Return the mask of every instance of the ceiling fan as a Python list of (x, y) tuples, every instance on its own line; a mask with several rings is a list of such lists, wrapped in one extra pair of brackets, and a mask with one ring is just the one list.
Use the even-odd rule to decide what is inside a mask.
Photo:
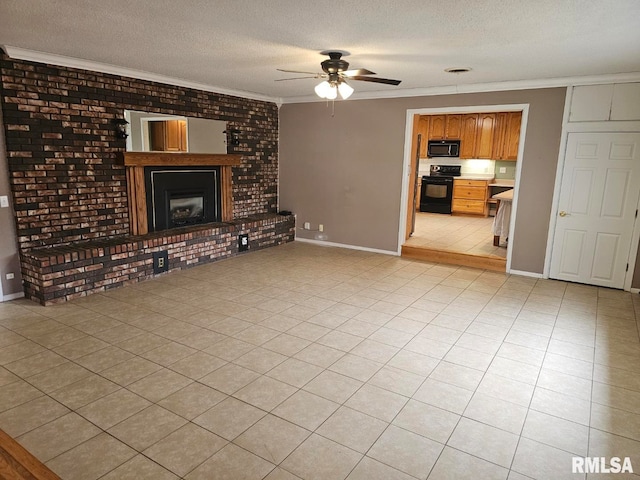
[(318, 73), (292, 70), (278, 69), (278, 71), (289, 73), (296, 73), (305, 74), (311, 76), (298, 77), (275, 80), (281, 81), (311, 78), (321, 78), (326, 79), (315, 87), (315, 91), (318, 96), (331, 100), (335, 99), (339, 92), (342, 99), (347, 99), (354, 91), (352, 87), (348, 84), (346, 80), (366, 81), (391, 85), (398, 85), (402, 81), (396, 80), (369, 76), (377, 74), (367, 69), (358, 69), (348, 70), (349, 63), (341, 57), (349, 55), (349, 53), (344, 51), (330, 50), (319, 52), (330, 57), (320, 63), (323, 73)]

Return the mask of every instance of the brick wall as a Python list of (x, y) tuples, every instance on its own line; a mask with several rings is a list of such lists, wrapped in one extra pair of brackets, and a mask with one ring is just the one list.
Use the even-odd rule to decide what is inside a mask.
[[(294, 240), (295, 218), (276, 215), (278, 171), (278, 109), (276, 104), (95, 72), (19, 60), (10, 59), (0, 51), (0, 102), (3, 111), (8, 165), (14, 204), (25, 295), (44, 304), (54, 303), (153, 277), (152, 252), (168, 250), (170, 270), (185, 268), (238, 254), (237, 235), (249, 232), (250, 251)], [(126, 109), (227, 121), (227, 127), (240, 130), (240, 146), (229, 148), (229, 153), (242, 154), (242, 165), (232, 168), (234, 222), (134, 237), (130, 236), (125, 170), (120, 155), (125, 150), (125, 140), (116, 138), (112, 120), (123, 118)]]
[(115, 138), (112, 120), (123, 116), (126, 109), (227, 121), (228, 128), (239, 128), (241, 144), (228, 153), (240, 153), (243, 157), (242, 165), (233, 169), (234, 218), (277, 211), (277, 167), (278, 107), (272, 103), (172, 86), (136, 79), (20, 60), (14, 60), (2, 55), (0, 59), (0, 91), (5, 127), (8, 162), (17, 220), (18, 241), (22, 251), (45, 246), (54, 246), (87, 240), (108, 238), (129, 233), (125, 172), (118, 155), (125, 147), (125, 140)]

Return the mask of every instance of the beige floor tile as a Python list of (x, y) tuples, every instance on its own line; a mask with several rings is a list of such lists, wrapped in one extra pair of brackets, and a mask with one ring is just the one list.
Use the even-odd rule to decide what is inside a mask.
[(240, 366), (232, 364), (228, 364), (223, 366), (211, 373), (200, 379), (200, 382), (227, 394), (232, 394), (239, 390), (253, 381), (260, 376), (258, 373)]
[(346, 480), (412, 480), (415, 478), (369, 457), (364, 457), (349, 475)]
[(463, 452), (447, 446), (442, 452), (428, 478), (430, 480), (473, 480), (477, 479), (490, 480), (506, 480), (509, 473), (508, 469), (499, 466)]
[(303, 387), (303, 389), (337, 403), (342, 404), (358, 390), (362, 386), (362, 382), (346, 376), (330, 371), (324, 371), (317, 376)]
[(527, 408), (504, 400), (476, 392), (464, 412), (464, 416), (518, 435), (521, 433), (527, 413)]
[(189, 378), (172, 371), (168, 369), (164, 368), (129, 385), (128, 389), (142, 396), (152, 402), (157, 402), (171, 394), (183, 388), (193, 381)]
[(0, 414), (0, 429), (4, 430), (9, 436), (16, 437), (69, 413), (69, 409), (47, 396), (42, 396), (5, 411)]
[(371, 378), (384, 364), (377, 362), (351, 354), (346, 354), (327, 369), (360, 381), (365, 382)]
[(122, 388), (120, 386), (95, 374), (83, 378), (78, 381), (63, 387), (50, 393), (50, 396), (73, 410), (77, 409)]
[(389, 422), (395, 417), (408, 401), (408, 397), (403, 396), (365, 383), (345, 404), (345, 405), (351, 408), (384, 421)]
[(254, 325), (233, 335), (233, 337), (248, 343), (259, 346), (276, 337), (281, 333), (277, 330), (271, 329), (261, 325)]
[(266, 411), (270, 411), (297, 391), (297, 388), (285, 383), (266, 376), (262, 376), (233, 394), (237, 398), (243, 401)]
[(592, 380), (593, 376), (593, 363), (589, 361), (589, 362), (551, 353), (547, 353), (544, 360), (544, 367), (552, 370), (586, 379), (587, 380)]
[(299, 390), (273, 410), (273, 414), (296, 424), (308, 430), (313, 431), (321, 425), (339, 406), (337, 403), (331, 401), (303, 390)]
[(400, 350), (387, 364), (387, 365), (419, 375), (427, 377), (431, 373), (440, 361), (428, 356), (404, 350)]
[(590, 419), (590, 402), (574, 397), (537, 387), (533, 396), (530, 408), (537, 411), (562, 418), (577, 423), (588, 426)]
[(427, 378), (423, 384), (413, 396), (414, 399), (454, 413), (461, 414), (463, 413), (473, 394), (473, 392), (460, 387), (435, 380)]
[(234, 439), (266, 415), (266, 412), (246, 403), (231, 397), (228, 397), (194, 419), (193, 423), (197, 424), (218, 435), (230, 441)]
[(102, 478), (102, 480), (178, 480), (178, 477), (161, 466), (142, 455), (137, 455), (121, 465)]
[(263, 480), (299, 480), (299, 478), (291, 473), (279, 467), (277, 467), (269, 473)]
[(163, 408), (156, 405), (152, 405), (147, 408), (133, 415), (114, 426), (109, 429), (109, 433), (138, 451), (141, 451), (150, 446), (184, 425), (188, 421), (183, 418)]
[(173, 341), (170, 342), (142, 353), (140, 355), (148, 360), (166, 367), (197, 352), (198, 351), (194, 349)]
[(281, 462), (310, 435), (310, 432), (300, 427), (282, 419), (271, 415), (266, 415), (256, 423), (234, 440), (234, 443), (272, 463), (277, 464)]
[(369, 451), (367, 455), (379, 461), (413, 476), (420, 478), (426, 478), (441, 452), (444, 445), (421, 436), (392, 425), (386, 430)]
[(280, 335), (262, 345), (263, 348), (279, 353), (286, 356), (293, 356), (311, 344), (311, 341), (286, 333)]
[(258, 373), (264, 374), (281, 363), (285, 361), (288, 357), (279, 353), (275, 352), (259, 347), (257, 347), (233, 361), (236, 364)]
[(459, 415), (441, 409), (415, 400), (410, 400), (393, 420), (393, 424), (410, 431), (444, 444), (448, 440), (460, 419)]
[(599, 404), (593, 403), (591, 407), (591, 418), (590, 427), (598, 429), (610, 433), (626, 437), (640, 442), (640, 415), (633, 413)]
[(343, 480), (361, 459), (362, 455), (350, 449), (318, 435), (313, 434), (288, 457), (282, 464), (283, 468), (306, 480)]
[(518, 443), (519, 437), (511, 433), (466, 418), (462, 418), (455, 429), (447, 444), (452, 447), (506, 468), (510, 467)]
[(401, 349), (369, 339), (365, 339), (350, 351), (351, 354), (357, 355), (379, 363), (386, 363)]
[(317, 433), (338, 443), (361, 453), (366, 453), (373, 444), (387, 427), (388, 423), (380, 420), (347, 407), (341, 407), (316, 430)]
[(187, 377), (196, 380), (201, 378), (227, 363), (226, 361), (203, 352), (197, 352), (193, 354), (169, 365), (170, 369)]
[(325, 368), (329, 367), (331, 365), (345, 354), (344, 352), (336, 349), (315, 343), (313, 343), (296, 353), (295, 358), (320, 367)]
[(160, 370), (163, 367), (141, 357), (135, 357), (131, 359), (116, 365), (100, 372), (100, 375), (122, 386), (126, 386)]
[(228, 442), (222, 438), (192, 423), (188, 423), (144, 451), (144, 455), (180, 477), (184, 476), (225, 446)]
[(43, 352), (45, 348), (40, 345), (29, 340), (25, 340), (22, 342), (16, 343), (0, 348), (0, 365), (5, 365), (12, 362)]
[(49, 350), (44, 351), (36, 354), (7, 364), (4, 367), (13, 373), (23, 378), (36, 375), (52, 368), (68, 362), (65, 358)]
[(195, 382), (188, 385), (157, 403), (159, 405), (189, 420), (193, 419), (228, 397), (227, 395), (200, 383)]
[(580, 456), (587, 456), (589, 432), (589, 428), (585, 426), (556, 417), (532, 410), (530, 409), (522, 432), (522, 436), (536, 441), (574, 454)]
[(120, 389), (78, 409), (77, 412), (85, 418), (101, 428), (105, 430), (144, 409), (150, 405), (150, 402), (139, 396), (125, 389)]
[(90, 480), (99, 478), (113, 469), (135, 456), (136, 452), (121, 442), (107, 434), (103, 433), (87, 441), (51, 460), (47, 462), (47, 466), (64, 479)]
[(302, 322), (294, 327), (287, 331), (287, 334), (291, 335), (313, 342), (318, 340), (325, 335), (329, 333), (330, 329), (317, 325), (307, 322)]
[(483, 372), (473, 368), (442, 360), (429, 376), (429, 378), (454, 385), (472, 391), (476, 389), (483, 377)]
[(29, 432), (17, 438), (18, 442), (37, 458), (41, 461), (45, 462), (100, 434), (101, 430), (91, 423), (75, 413), (70, 413), (63, 416)]
[(402, 348), (413, 339), (414, 336), (415, 335), (384, 327), (382, 327), (376, 331), (376, 332), (369, 336), (369, 339), (398, 348)]
[(540, 372), (540, 368), (536, 366), (496, 356), (487, 370), (487, 373), (489, 373), (532, 385), (536, 384)]
[(541, 479), (551, 478), (561, 480), (565, 479), (569, 480), (579, 478), (585, 479), (584, 475), (574, 474), (571, 469), (573, 454), (542, 444), (526, 438), (521, 438), (513, 461), (512, 470), (528, 476), (532, 478)]
[(342, 331), (332, 330), (317, 340), (317, 343), (329, 347), (345, 352), (349, 352), (355, 347), (363, 341), (363, 337)]
[(450, 344), (438, 341), (422, 336), (415, 336), (404, 348), (405, 350), (423, 355), (426, 355), (436, 359), (440, 359), (444, 358), (452, 347), (452, 345)]
[(269, 371), (267, 375), (290, 385), (300, 388), (310, 381), (324, 370), (321, 367), (292, 358), (290, 358)]
[(230, 443), (185, 477), (188, 480), (206, 480), (214, 478), (222, 480), (234, 480), (238, 479), (251, 480), (261, 480), (276, 466), (247, 451)]
[(613, 407), (622, 410), (637, 414), (640, 414), (640, 392), (629, 390), (625, 388), (617, 387), (593, 381), (592, 402)]
[(135, 354), (139, 355), (159, 347), (170, 343), (169, 339), (160, 336), (153, 333), (144, 333), (142, 334), (125, 340), (117, 344), (118, 347)]
[(84, 367), (93, 372), (100, 372), (108, 368), (128, 360), (134, 358), (133, 354), (114, 346), (110, 346), (105, 348), (75, 359), (74, 361)]
[(425, 380), (424, 376), (419, 375), (392, 367), (385, 366), (376, 373), (367, 383), (407, 397), (411, 397)]
[(484, 375), (477, 389), (477, 392), (496, 398), (502, 399), (507, 401), (524, 407), (528, 407), (531, 401), (535, 387), (531, 385), (489, 373)]

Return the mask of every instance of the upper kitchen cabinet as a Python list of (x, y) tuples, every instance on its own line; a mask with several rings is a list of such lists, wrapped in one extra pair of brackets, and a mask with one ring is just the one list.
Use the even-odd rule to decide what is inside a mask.
[(187, 142), (186, 121), (182, 120), (170, 120), (166, 121), (149, 121), (150, 142), (152, 151), (187, 151)]
[(496, 124), (496, 113), (482, 113), (478, 115), (476, 131), (475, 158), (484, 159), (492, 159), (493, 157), (494, 132)]
[(520, 129), (522, 116), (522, 112), (502, 112), (496, 114), (496, 123), (493, 142), (493, 159), (498, 160), (517, 160), (520, 134)]
[(440, 140), (446, 138), (446, 115), (429, 115), (429, 134), (428, 136), (429, 140)]
[(460, 159), (466, 159), (475, 158), (476, 144), (476, 138), (478, 114), (467, 114), (461, 115), (460, 146)]
[(418, 132), (421, 136), (420, 153), (421, 158), (427, 158), (427, 148), (429, 136), (429, 116), (421, 115), (419, 119)]
[(462, 115), (451, 114), (453, 115), (446, 115), (445, 130), (445, 138), (448, 139), (456, 139), (456, 140), (461, 138), (462, 122)]
[(629, 121), (640, 120), (640, 83), (634, 83), (575, 86), (572, 91), (569, 122), (617, 121)]

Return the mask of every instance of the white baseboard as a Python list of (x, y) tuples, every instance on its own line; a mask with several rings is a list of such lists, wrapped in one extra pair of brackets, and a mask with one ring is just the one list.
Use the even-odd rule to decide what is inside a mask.
[(636, 294), (640, 293), (640, 288), (631, 288), (630, 291), (631, 293), (635, 293)]
[(511, 269), (508, 273), (512, 275), (525, 276), (525, 277), (538, 278), (544, 278), (543, 274), (539, 273), (523, 271), (515, 270)]
[(314, 244), (324, 246), (342, 248), (357, 250), (388, 255), (399, 256), (398, 252), (394, 251), (390, 251), (359, 246), (354, 245), (344, 244), (337, 243), (297, 237), (296, 236), (295, 241)]
[(24, 297), (24, 292), (20, 292), (12, 294), (4, 295), (1, 297), (1, 301), (4, 302), (13, 300)]

